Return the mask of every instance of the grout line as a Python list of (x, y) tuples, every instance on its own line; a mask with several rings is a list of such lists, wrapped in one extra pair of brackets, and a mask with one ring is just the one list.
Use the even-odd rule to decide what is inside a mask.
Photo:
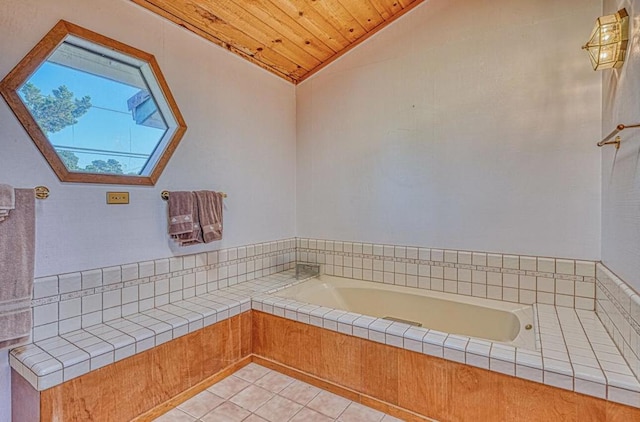
[[(603, 375), (605, 379), (605, 388), (608, 390), (608, 380), (607, 373), (601, 364), (597, 354), (593, 347), (592, 342), (587, 333), (580, 315), (576, 313), (576, 316), (585, 336), (588, 343), (594, 356), (599, 368)], [(605, 390), (605, 395), (608, 396), (608, 391)], [(571, 360), (571, 354), (570, 357)]]

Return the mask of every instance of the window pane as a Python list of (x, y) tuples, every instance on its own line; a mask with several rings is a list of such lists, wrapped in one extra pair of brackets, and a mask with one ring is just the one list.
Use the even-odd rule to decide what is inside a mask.
[(157, 84), (151, 90), (140, 69), (146, 63), (118, 53), (106, 57), (102, 51), (92, 52), (84, 45), (79, 46), (65, 40), (30, 77), (19, 90), (20, 97), (70, 172), (79, 172), (140, 175), (147, 175), (155, 163), (147, 164), (157, 147), (163, 148), (169, 127), (151, 92), (160, 90)]

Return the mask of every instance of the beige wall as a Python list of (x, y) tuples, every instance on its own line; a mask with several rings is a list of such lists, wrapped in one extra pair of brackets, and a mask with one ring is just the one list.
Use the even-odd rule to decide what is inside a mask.
[(552, 1), (508, 0), (490, 1), (430, 0), (297, 88), (297, 236), (307, 237), (590, 259), (599, 259), (600, 231), (600, 151), (592, 145), (600, 133), (601, 109), (601, 76), (591, 70), (587, 55), (580, 49), (602, 8), (599, 0)]
[[(621, 133), (622, 140), (621, 147), (617, 152), (614, 147), (603, 147), (602, 152), (602, 261), (611, 270), (633, 288), (636, 292), (640, 291), (640, 129), (630, 129)], [(613, 13), (625, 6), (631, 18), (629, 53), (622, 69), (603, 72), (603, 111), (602, 134), (607, 135), (618, 123), (629, 124), (640, 123), (640, 58), (638, 45), (640, 0), (604, 0), (605, 13)]]
[[(0, 101), (0, 181), (19, 187), (49, 186), (52, 197), (37, 204), (37, 240), (36, 277), (159, 258), (294, 236), (295, 154), (295, 91), (292, 85), (126, 0), (25, 0), (0, 2), (0, 77), (4, 77), (59, 19), (67, 20), (154, 54), (188, 125), (187, 132), (155, 187), (118, 187), (131, 192), (131, 203), (126, 206), (106, 206), (105, 196), (108, 186), (60, 183), (4, 101)], [(166, 203), (159, 198), (162, 189), (177, 190), (213, 189), (228, 192), (225, 210), (225, 236), (223, 241), (200, 247), (179, 248), (166, 236)]]

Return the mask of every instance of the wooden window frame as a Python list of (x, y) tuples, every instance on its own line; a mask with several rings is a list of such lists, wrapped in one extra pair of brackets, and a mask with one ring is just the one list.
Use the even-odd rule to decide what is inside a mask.
[[(45, 36), (14, 68), (0, 83), (0, 93), (59, 179), (63, 182), (134, 185), (155, 185), (158, 179), (186, 131), (187, 127), (157, 62), (153, 55), (63, 20), (60, 20)], [(22, 85), (64, 40), (69, 35), (73, 35), (117, 52), (123, 53), (148, 63), (172, 113), (177, 126), (173, 135), (148, 176), (87, 173), (69, 171), (51, 144), (46, 135), (40, 128), (19, 96), (18, 91)]]

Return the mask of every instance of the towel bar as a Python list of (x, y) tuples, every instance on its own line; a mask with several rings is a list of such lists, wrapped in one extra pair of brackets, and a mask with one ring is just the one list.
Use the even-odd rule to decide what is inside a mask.
[[(160, 195), (163, 200), (167, 201), (169, 198), (170, 192), (166, 190), (163, 190)], [(227, 194), (223, 192), (220, 192), (223, 198), (227, 198)]]
[(597, 146), (600, 147), (607, 145), (615, 145), (616, 149), (619, 149), (621, 140), (620, 136), (616, 136), (616, 137), (613, 141), (609, 140), (616, 135), (621, 131), (625, 129), (632, 128), (636, 128), (640, 127), (640, 124), (629, 125), (619, 124), (610, 134), (601, 141), (597, 143)]

